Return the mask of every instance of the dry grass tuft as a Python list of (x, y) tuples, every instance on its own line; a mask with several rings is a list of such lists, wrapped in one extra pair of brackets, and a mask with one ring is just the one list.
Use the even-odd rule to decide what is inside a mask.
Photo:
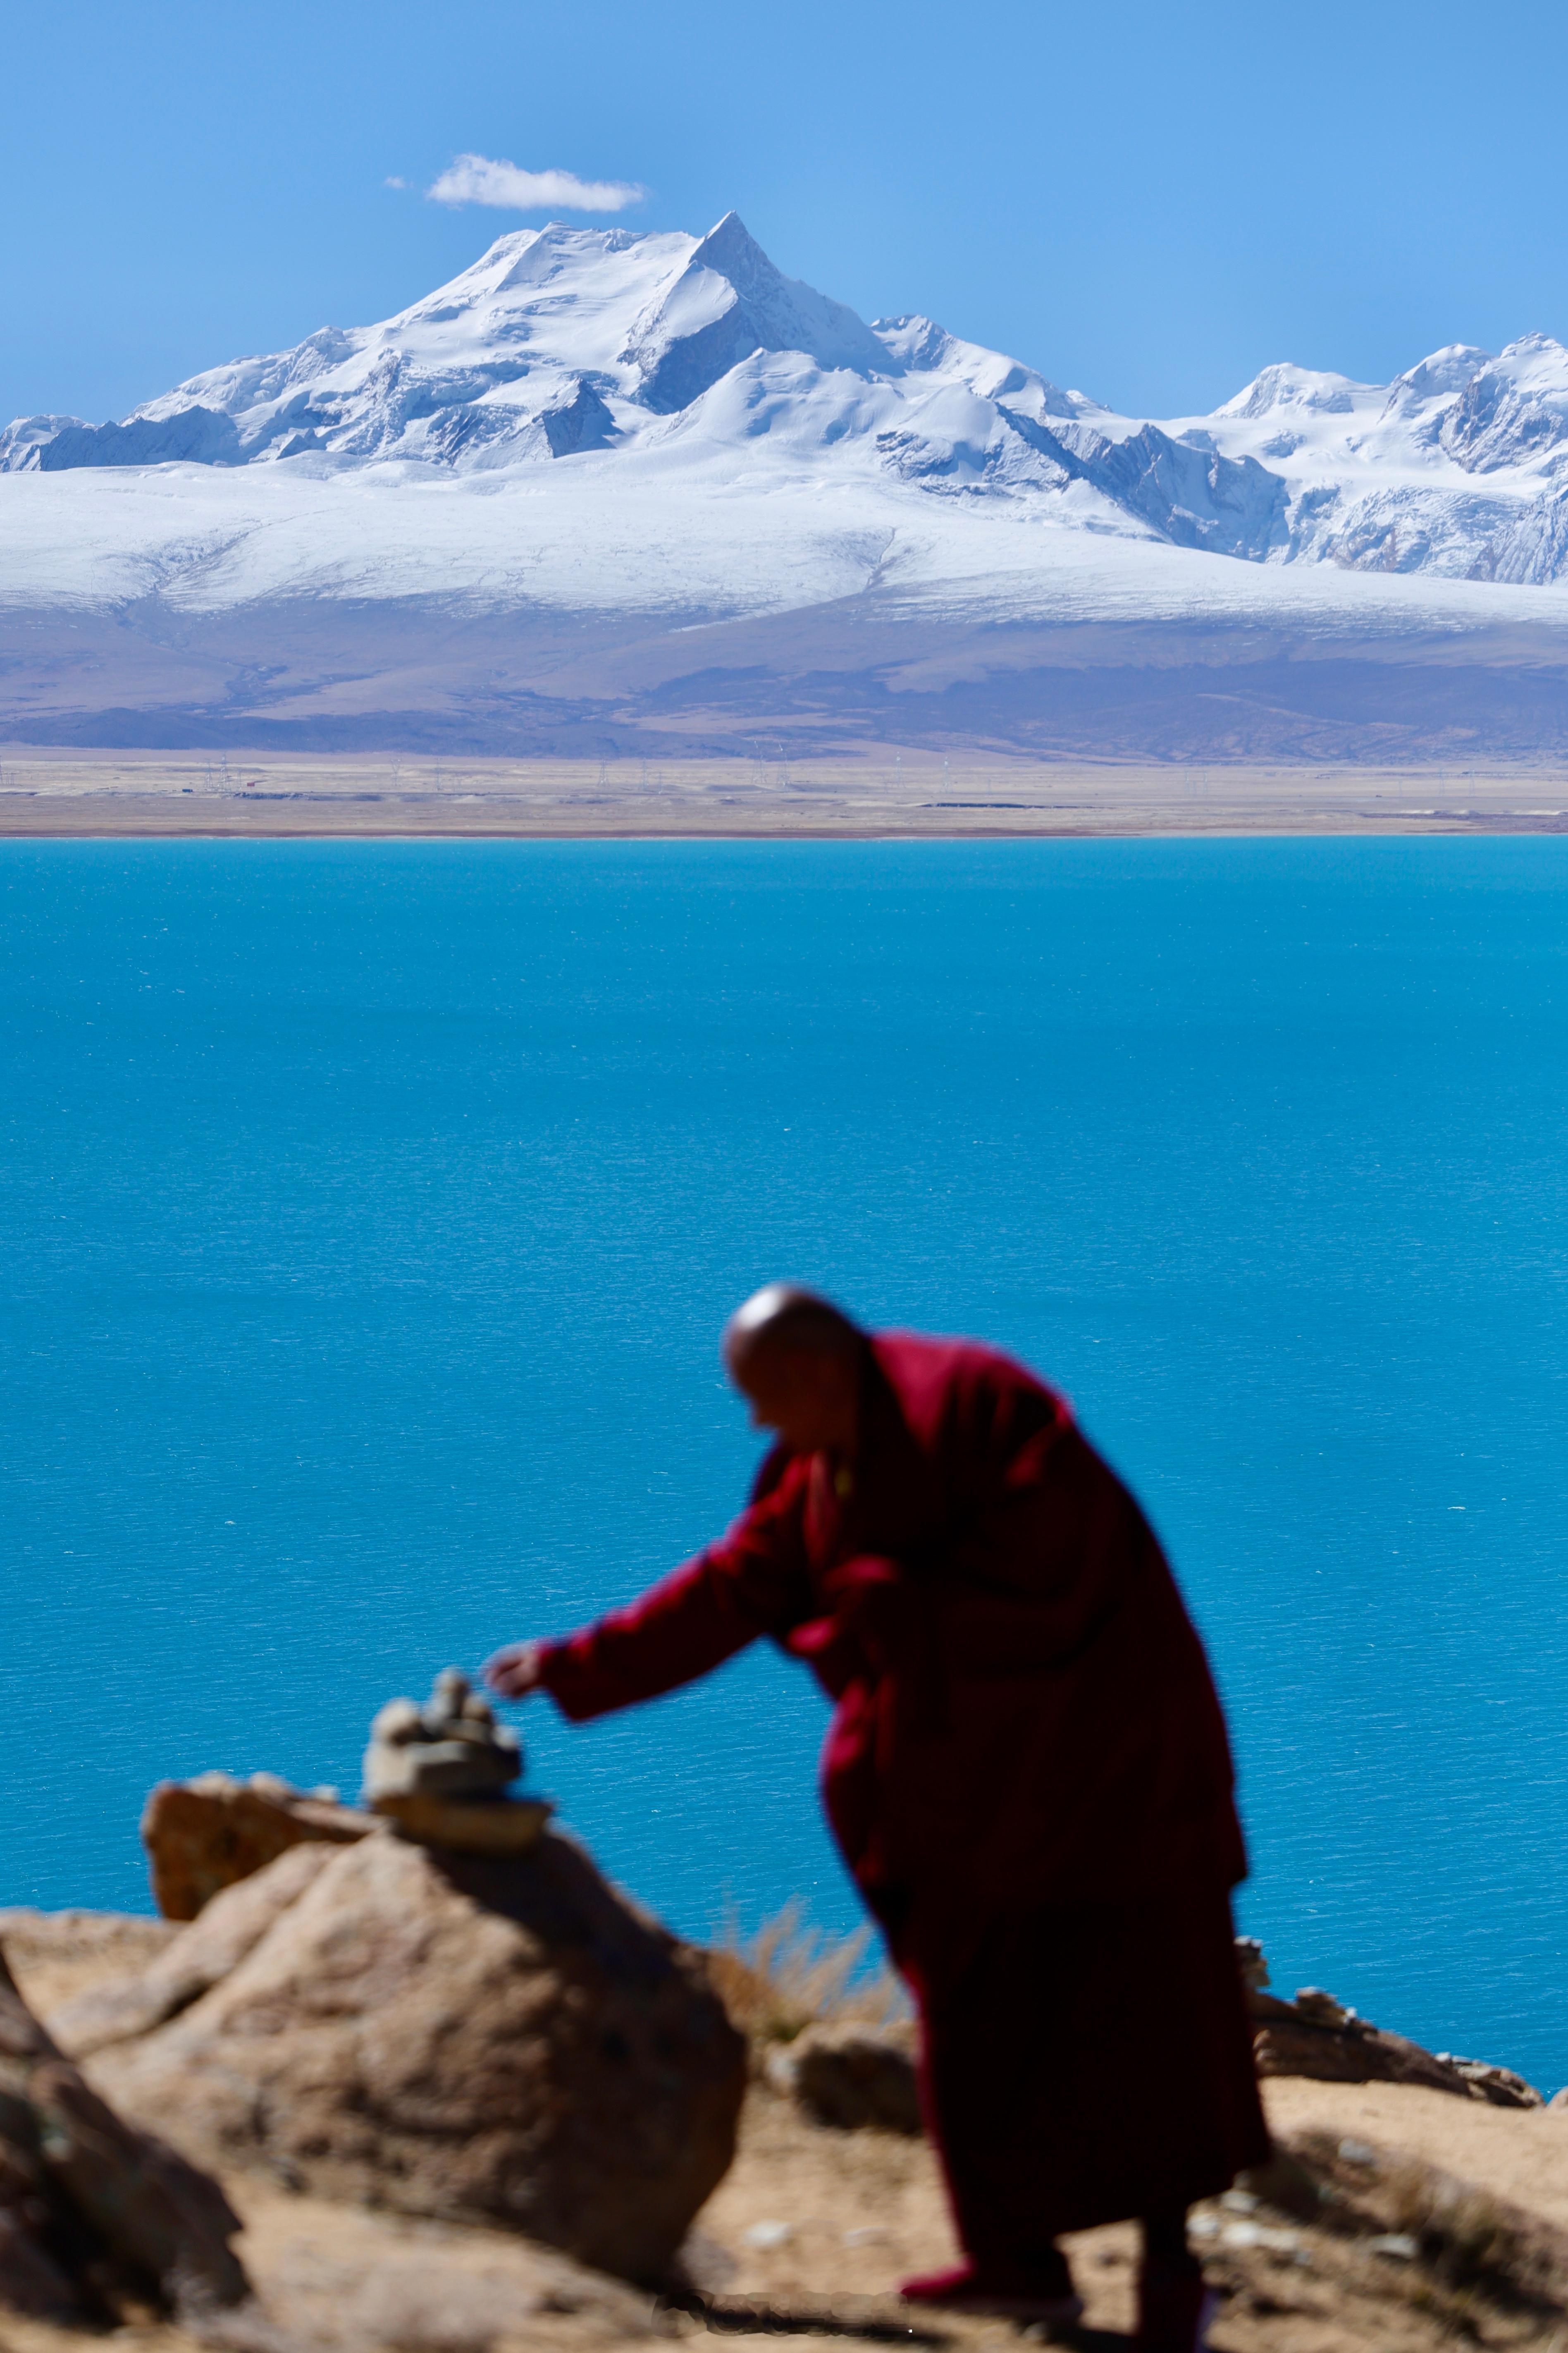
[(889, 1968), (859, 1975), (873, 1936), (869, 1926), (839, 1937), (811, 1928), (801, 1904), (793, 1901), (746, 1940), (731, 1917), (709, 1951), (710, 1976), (736, 2026), (758, 2044), (787, 2043), (816, 2022), (885, 2025), (910, 2018), (910, 2006), (900, 1984)]
[(1428, 2168), (1413, 2163), (1395, 2168), (1387, 2184), (1393, 2226), (1415, 2238), (1430, 2270), (1449, 2288), (1459, 2291), (1479, 2289), (1495, 2299), (1532, 2301), (1549, 2286), (1538, 2251), (1530, 2245), (1520, 2218), (1482, 2189), (1448, 2179)]
[[(1537, 2343), (1543, 2328), (1560, 2330), (1568, 2299), (1568, 2241), (1483, 2189), (1396, 2150), (1367, 2148), (1364, 2158), (1349, 2158), (1332, 2133), (1311, 2130), (1280, 2148), (1274, 2166), (1247, 2178), (1257, 2195), (1315, 2225), (1348, 2253), (1370, 2252), (1382, 2293), (1425, 2315), (1447, 2334), (1488, 2343)], [(1394, 2233), (1410, 2252), (1409, 2260), (1384, 2263), (1378, 2241)], [(1309, 2212), (1314, 2194), (1321, 2203), (1315, 2219)], [(1551, 2341), (1555, 2353), (1563, 2340), (1554, 2333)]]

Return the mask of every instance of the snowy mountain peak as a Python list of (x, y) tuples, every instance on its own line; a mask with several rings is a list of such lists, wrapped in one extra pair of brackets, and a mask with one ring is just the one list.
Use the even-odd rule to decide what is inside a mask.
[(1269, 365), (1215, 413), (1218, 416), (1255, 420), (1283, 408), (1326, 416), (1352, 415), (1360, 402), (1383, 401), (1384, 386), (1370, 386), (1331, 372), (1308, 370), (1291, 363)]
[(922, 314), (914, 313), (873, 321), (871, 330), (900, 368), (942, 366), (958, 348), (954, 338), (939, 323)]
[(498, 474), (536, 496), (548, 478), (576, 481), (585, 506), (613, 510), (623, 490), (641, 481), (682, 501), (785, 489), (883, 501), (926, 531), (941, 499), (987, 517), (1202, 550), (1248, 560), (1535, 582), (1568, 577), (1568, 348), (1542, 332), (1522, 337), (1494, 356), (1465, 343), (1442, 347), (1385, 386), (1285, 363), (1268, 367), (1215, 413), (1170, 424), (1121, 417), (1005, 353), (964, 340), (922, 313), (864, 322), (854, 311), (780, 271), (732, 211), (704, 235), (563, 225), (503, 233), (468, 269), (389, 319), (363, 328), (321, 328), (288, 351), (239, 359), (198, 375), (112, 423), (35, 416), (0, 431), (0, 474), (160, 467), (229, 470), (284, 465), (302, 485), (371, 468), (385, 488)]
[(1440, 436), (1443, 448), (1469, 472), (1484, 473), (1565, 452), (1568, 442), (1568, 349), (1551, 336), (1533, 332), (1512, 343), (1469, 377), (1444, 420)]
[(1005, 401), (1037, 421), (1047, 416), (1072, 419), (1099, 406), (1080, 394), (1065, 392), (1026, 365), (1003, 354), (956, 337), (922, 313), (874, 321), (871, 330), (896, 370), (940, 373), (959, 378), (982, 398), (998, 402)]
[(634, 328), (623, 356), (640, 371), (640, 399), (656, 413), (667, 415), (686, 407), (755, 351), (803, 352), (826, 370), (847, 369), (864, 375), (890, 373), (889, 353), (855, 312), (779, 272), (732, 210), (693, 248), (679, 277), (649, 305)]
[(1490, 361), (1493, 355), (1479, 348), (1459, 343), (1441, 348), (1394, 379), (1389, 388), (1390, 405), (1407, 406), (1458, 392)]
[(691, 255), (689, 268), (711, 270), (729, 280), (741, 296), (765, 299), (788, 283), (751, 236), (738, 212), (731, 208), (699, 243)]

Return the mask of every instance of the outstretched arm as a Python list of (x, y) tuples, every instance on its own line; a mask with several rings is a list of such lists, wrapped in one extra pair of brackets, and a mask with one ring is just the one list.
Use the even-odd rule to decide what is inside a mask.
[(487, 1683), (504, 1697), (521, 1698), (538, 1689), (547, 1690), (568, 1716), (577, 1721), (664, 1693), (708, 1672), (762, 1634), (781, 1635), (810, 1615), (813, 1606), (801, 1527), (806, 1464), (803, 1461), (739, 1519), (722, 1539), (665, 1577), (632, 1603), (560, 1641), (517, 1641), (496, 1652), (484, 1670)]

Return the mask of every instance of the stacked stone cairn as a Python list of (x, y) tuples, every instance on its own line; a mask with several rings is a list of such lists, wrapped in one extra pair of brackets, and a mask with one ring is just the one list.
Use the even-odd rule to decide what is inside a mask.
[(509, 1798), (503, 1793), (522, 1771), (522, 1752), (515, 1733), (498, 1724), (490, 1705), (458, 1669), (449, 1667), (437, 1675), (431, 1696), (423, 1707), (404, 1697), (386, 1703), (374, 1717), (363, 1767), (363, 1802), (372, 1812), (388, 1818), (405, 1835), (426, 1842), (480, 1852), (521, 1852), (536, 1844), (551, 1809), (544, 1800)]

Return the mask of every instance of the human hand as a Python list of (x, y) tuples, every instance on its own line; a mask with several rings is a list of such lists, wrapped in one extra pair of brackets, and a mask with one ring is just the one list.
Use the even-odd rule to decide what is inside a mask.
[(541, 1663), (544, 1644), (530, 1639), (504, 1645), (486, 1662), (481, 1671), (484, 1682), (491, 1691), (507, 1699), (522, 1699), (541, 1687)]

